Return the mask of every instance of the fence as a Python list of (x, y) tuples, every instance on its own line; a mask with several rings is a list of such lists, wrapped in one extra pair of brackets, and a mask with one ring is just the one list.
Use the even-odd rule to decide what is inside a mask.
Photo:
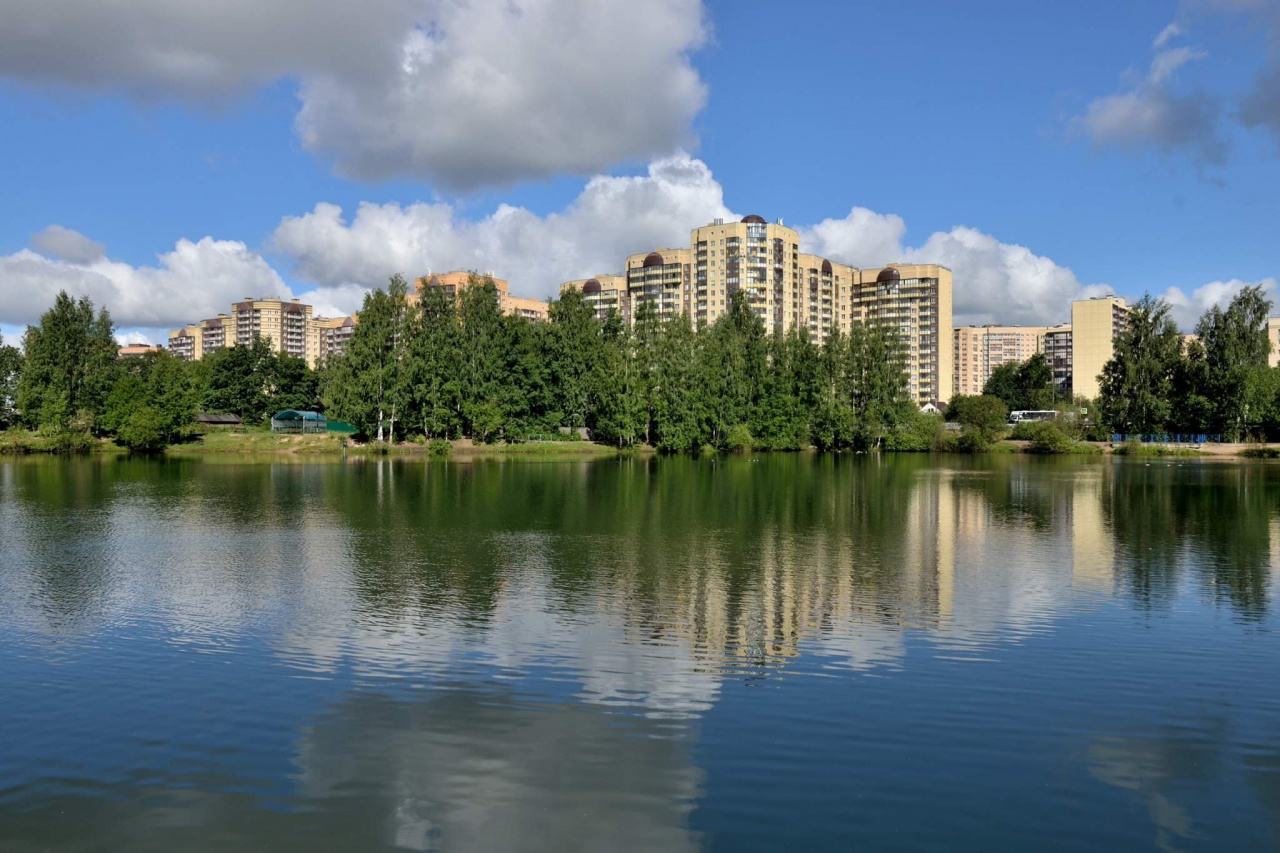
[(1222, 443), (1222, 434), (1114, 434), (1110, 437), (1112, 442), (1118, 444), (1133, 440), (1146, 444), (1191, 444)]

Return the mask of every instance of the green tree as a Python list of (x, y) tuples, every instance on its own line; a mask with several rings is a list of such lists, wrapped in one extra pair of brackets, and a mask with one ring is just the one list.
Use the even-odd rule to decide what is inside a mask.
[(969, 430), (976, 430), (986, 442), (994, 441), (1006, 428), (1009, 411), (1004, 401), (997, 397), (988, 395), (973, 396), (963, 395), (955, 395), (950, 402), (947, 415)]
[(1053, 383), (1052, 369), (1043, 353), (1036, 353), (1024, 362), (1009, 362), (995, 367), (983, 388), (983, 395), (1000, 398), (1010, 410), (1046, 410), (1052, 408), (1056, 401), (1056, 393)]
[(1274, 402), (1268, 359), (1271, 347), (1266, 328), (1266, 321), (1272, 304), (1264, 295), (1260, 284), (1243, 288), (1232, 300), (1225, 311), (1216, 305), (1204, 313), (1196, 328), (1196, 334), (1203, 346), (1205, 360), (1208, 397), (1213, 403), (1207, 427), (1210, 431), (1224, 434), (1236, 440), (1268, 418)]
[(30, 426), (53, 432), (64, 432), (76, 425), (88, 427), (101, 411), (116, 377), (118, 347), (114, 335), (114, 327), (106, 308), (95, 314), (93, 303), (85, 296), (76, 302), (64, 291), (58, 294), (53, 305), (34, 326), (29, 326), (23, 340), (23, 368), (16, 395), (17, 405), (24, 421)]
[(504, 374), (506, 338), (497, 290), (491, 278), (472, 275), (467, 286), (461, 292), (459, 306), (461, 323), (460, 352), (460, 410), (464, 433), (477, 441), (488, 442), (500, 437), (503, 427), (503, 394), (506, 383)]
[(996, 397), (1003, 401), (1010, 410), (1027, 408), (1021, 404), (1021, 391), (1019, 378), (1020, 364), (1016, 362), (1007, 362), (994, 368), (983, 387), (982, 392), (984, 396)]
[(3, 335), (0, 335), (0, 430), (7, 429), (15, 425), (18, 421), (17, 397), (22, 369), (22, 354), (16, 347), (3, 345)]
[(205, 390), (202, 406), (205, 411), (214, 413), (235, 414), (246, 424), (264, 425), (269, 417), (274, 413), (272, 396), (275, 355), (267, 339), (257, 338), (249, 345), (236, 345), (216, 350), (205, 357), (203, 366)]
[(907, 390), (906, 349), (901, 337), (895, 330), (883, 324), (854, 324), (848, 339), (848, 379), (851, 384), (850, 399), (855, 428), (855, 441), (859, 446), (867, 448), (878, 447), (886, 435), (915, 411)]
[(654, 429), (655, 446), (663, 453), (695, 452), (704, 443), (702, 402), (697, 383), (699, 372), (699, 342), (687, 314), (683, 314), (664, 323), (657, 340), (652, 388), (655, 402)]
[(1170, 420), (1173, 397), (1173, 380), (1182, 357), (1182, 340), (1166, 302), (1146, 294), (1128, 313), (1125, 331), (1116, 339), (1113, 358), (1104, 365), (1100, 378), (1101, 391), (1099, 401), (1103, 421), (1116, 432), (1145, 434), (1163, 432)]
[(418, 310), (411, 315), (406, 369), (409, 379), (408, 411), (428, 438), (456, 436), (461, 428), (460, 331), (456, 300), (441, 287), (428, 287), (423, 291)]
[(350, 422), (365, 435), (379, 441), (394, 440), (397, 419), (406, 408), (412, 371), (405, 370), (406, 353), (410, 350), (409, 333), (413, 325), (407, 298), (407, 284), (402, 275), (396, 274), (390, 278), (387, 290), (377, 289), (365, 296), (357, 324), (342, 356), (334, 359), (322, 396), (325, 407), (340, 419)]

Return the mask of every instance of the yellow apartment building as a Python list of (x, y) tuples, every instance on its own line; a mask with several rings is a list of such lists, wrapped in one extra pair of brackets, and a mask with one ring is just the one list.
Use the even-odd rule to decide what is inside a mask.
[(1104, 366), (1114, 355), (1114, 341), (1124, 332), (1127, 323), (1128, 307), (1122, 297), (1108, 296), (1072, 302), (1072, 395), (1094, 399), (1100, 394), (1099, 376)]
[(358, 314), (346, 317), (337, 317), (331, 318), (319, 317), (312, 320), (318, 343), (317, 367), (326, 364), (332, 357), (344, 354), (349, 340), (358, 322)]
[[(546, 320), (548, 315), (548, 303), (544, 300), (515, 296), (511, 295), (508, 281), (486, 273), (481, 279), (487, 278), (492, 281), (498, 294), (500, 311), (505, 314), (524, 317), (531, 320), (539, 321)], [(469, 284), (471, 277), (478, 274), (473, 271), (453, 271), (445, 273), (431, 274), (416, 279), (414, 292), (408, 295), (411, 303), (418, 301), (425, 287), (436, 286), (443, 288), (446, 293), (456, 297), (459, 292)]]
[(907, 350), (908, 387), (913, 400), (919, 404), (948, 402), (953, 394), (953, 279), (950, 269), (934, 264), (896, 264), (885, 267), (858, 271), (851, 299), (850, 323), (878, 323), (899, 330)]
[(784, 328), (797, 327), (807, 329), (811, 340), (821, 344), (835, 329), (847, 334), (850, 327), (853, 285), (858, 273), (858, 269), (807, 253), (797, 253), (798, 271), (784, 305)]
[(770, 223), (758, 215), (748, 215), (738, 222), (726, 222), (720, 219), (692, 231), (690, 241), (694, 265), (692, 282), (691, 307), (681, 309), (689, 312), (697, 324), (712, 324), (727, 310), (730, 294), (740, 290), (746, 294), (748, 305), (764, 322), (767, 331), (783, 330), (801, 322), (798, 300), (800, 291), (799, 236), (797, 231), (778, 222)]
[(631, 314), (627, 288), (627, 280), (625, 276), (601, 274), (588, 279), (580, 279), (564, 282), (560, 288), (561, 294), (574, 290), (581, 292), (585, 303), (593, 309), (595, 317), (600, 320), (606, 319), (611, 311), (617, 311), (624, 321), (629, 322)]
[(312, 367), (316, 366), (320, 357), (319, 332), (313, 320), (312, 307), (297, 300), (284, 300), (276, 298), (255, 299), (247, 297), (231, 306), (231, 312), (169, 332), (168, 347), (174, 354), (189, 360), (199, 360), (216, 350), (235, 345), (249, 346), (257, 337), (266, 340), (274, 351), (303, 359)]
[(1268, 318), (1267, 323), (1267, 334), (1271, 347), (1269, 354), (1268, 361), (1269, 365), (1273, 367), (1280, 366), (1280, 318)]
[(664, 248), (645, 254), (634, 254), (627, 257), (626, 264), (627, 297), (634, 317), (643, 305), (649, 304), (657, 317), (665, 320), (689, 313), (696, 321), (700, 318), (693, 310), (691, 283), (692, 254), (690, 250)]
[(953, 394), (980, 395), (995, 368), (1005, 364), (1023, 362), (1043, 350), (1046, 327), (1001, 326), (999, 325), (956, 327), (953, 333)]

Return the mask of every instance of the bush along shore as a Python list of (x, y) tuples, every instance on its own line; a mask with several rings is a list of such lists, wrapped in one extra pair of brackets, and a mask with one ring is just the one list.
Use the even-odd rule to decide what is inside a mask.
[[(802, 329), (771, 335), (742, 290), (733, 294), (726, 313), (710, 326), (694, 326), (686, 315), (662, 320), (642, 301), (631, 324), (612, 312), (602, 320), (576, 291), (552, 302), (546, 323), (502, 314), (493, 281), (476, 276), (455, 294), (430, 286), (411, 299), (405, 278), (395, 275), (386, 287), (367, 294), (346, 350), (317, 371), (259, 339), (187, 361), (163, 351), (124, 361), (116, 357), (115, 328), (107, 311), (63, 293), (23, 338), (21, 347), (0, 346), (0, 451), (73, 453), (99, 449), (253, 452), (342, 452), (342, 438), (295, 441), (265, 432), (272, 413), (287, 409), (320, 411), (355, 428), (347, 452), (404, 452), (443, 456), (489, 452), (535, 454), (598, 453), (585, 447), (677, 453), (768, 451), (1017, 452), (1062, 455), (1096, 454), (1113, 434), (1213, 433), (1234, 441), (1280, 439), (1280, 370), (1266, 366), (1270, 345), (1264, 325), (1271, 305), (1256, 287), (1243, 289), (1227, 308), (1206, 311), (1189, 343), (1177, 332), (1164, 302), (1145, 297), (1135, 305), (1102, 373), (1099, 400), (1063, 398), (1043, 355), (995, 369), (980, 396), (953, 395), (943, 416), (923, 412), (908, 393), (907, 348), (895, 327), (862, 323), (815, 343)], [(196, 427), (196, 413), (235, 415), (247, 428), (234, 439)], [(1011, 410), (1058, 410), (1057, 421), (1007, 427)], [(527, 442), (528, 437), (591, 436), (572, 451), (573, 440)], [(1123, 455), (1181, 453), (1123, 446)]]

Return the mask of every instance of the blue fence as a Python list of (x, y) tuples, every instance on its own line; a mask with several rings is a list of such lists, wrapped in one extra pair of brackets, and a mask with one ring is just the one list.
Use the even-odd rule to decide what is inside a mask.
[(1162, 444), (1192, 444), (1221, 443), (1222, 439), (1221, 434), (1113, 434), (1110, 440), (1114, 443), (1124, 443), (1131, 440), (1137, 440), (1143, 443)]

